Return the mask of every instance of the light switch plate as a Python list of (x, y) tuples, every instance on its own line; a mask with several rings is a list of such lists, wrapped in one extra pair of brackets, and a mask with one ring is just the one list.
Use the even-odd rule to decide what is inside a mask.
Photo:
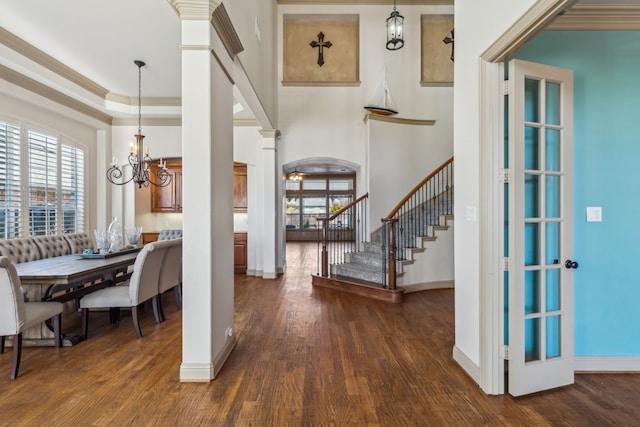
[(474, 206), (467, 206), (466, 211), (466, 220), (469, 221), (475, 222), (476, 220), (476, 207)]
[(587, 221), (588, 222), (602, 222), (602, 207), (587, 207), (586, 209)]

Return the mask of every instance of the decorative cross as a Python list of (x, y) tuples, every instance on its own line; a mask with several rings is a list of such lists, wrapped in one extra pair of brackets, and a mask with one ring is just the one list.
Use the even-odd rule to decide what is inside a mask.
[(450, 57), (451, 61), (454, 61), (454, 49), (455, 45), (454, 40), (454, 29), (452, 29), (451, 32), (451, 37), (448, 37), (448, 36), (443, 39), (443, 42), (446, 44), (451, 44), (451, 55)]
[(324, 63), (323, 50), (324, 47), (329, 48), (333, 45), (330, 41), (324, 42), (324, 35), (321, 31), (318, 35), (318, 42), (314, 41), (310, 42), (310, 46), (313, 48), (319, 47), (317, 64), (321, 67)]

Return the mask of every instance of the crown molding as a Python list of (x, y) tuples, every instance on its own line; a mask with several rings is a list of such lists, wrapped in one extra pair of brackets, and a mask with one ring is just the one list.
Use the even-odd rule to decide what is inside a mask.
[[(177, 107), (182, 105), (180, 97), (141, 97), (141, 106)], [(105, 100), (124, 105), (131, 106), (138, 106), (138, 98), (109, 92), (105, 98)]]
[(229, 16), (223, 3), (214, 10), (211, 20), (211, 23), (219, 36), (230, 57), (233, 58), (238, 54), (244, 50), (244, 48)]
[(0, 43), (58, 75), (66, 79), (101, 98), (105, 98), (108, 92), (108, 90), (59, 61), (1, 27), (0, 28)]
[(260, 126), (259, 122), (255, 119), (234, 119), (234, 127), (260, 127)]
[(0, 65), (0, 78), (10, 83), (25, 89), (52, 101), (93, 118), (107, 124), (111, 124), (112, 120), (111, 116), (87, 105), (69, 96), (47, 86), (35, 80), (25, 76), (3, 65)]
[(214, 11), (221, 3), (221, 1), (213, 0), (167, 0), (177, 13), (181, 20), (210, 20)]
[[(182, 126), (182, 121), (181, 117), (167, 117), (165, 118), (142, 118), (140, 122), (140, 126)], [(114, 118), (111, 124), (114, 126), (138, 126), (138, 118)]]
[(577, 4), (559, 16), (547, 26), (546, 30), (553, 31), (635, 31), (640, 30), (640, 5), (634, 4), (601, 4), (595, 5), (581, 4)]

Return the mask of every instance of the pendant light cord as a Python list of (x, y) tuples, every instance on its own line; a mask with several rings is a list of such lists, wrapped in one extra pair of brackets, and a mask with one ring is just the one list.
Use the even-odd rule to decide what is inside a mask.
[(138, 128), (138, 133), (141, 134), (141, 69), (142, 65), (141, 64), (137, 64), (139, 69), (139, 73), (138, 96), (139, 111), (138, 118), (139, 125)]

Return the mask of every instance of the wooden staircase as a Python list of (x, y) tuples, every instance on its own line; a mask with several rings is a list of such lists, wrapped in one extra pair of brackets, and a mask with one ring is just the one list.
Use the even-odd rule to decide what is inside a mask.
[[(330, 265), (331, 274), (327, 277), (320, 275), (312, 275), (312, 285), (337, 290), (387, 302), (402, 303), (405, 288), (399, 287), (392, 289), (384, 287), (386, 273), (383, 268), (384, 258), (382, 251), (382, 241), (373, 239), (369, 242), (361, 242), (362, 250), (345, 254), (345, 263)], [(434, 247), (438, 238), (438, 234), (448, 230), (453, 226), (453, 215), (440, 215), (438, 224), (429, 226), (427, 236), (416, 236), (416, 246), (403, 248), (406, 255), (403, 259), (396, 259), (396, 278), (402, 278), (405, 274), (405, 269), (416, 263), (416, 256)]]
[[(402, 280), (406, 269), (410, 269), (428, 248), (434, 250), (438, 245), (438, 234), (442, 235), (453, 226), (453, 159), (450, 159), (441, 166), (413, 189), (383, 222), (384, 226), (373, 232), (368, 240), (359, 242), (357, 251), (346, 251), (341, 258), (334, 257), (330, 263), (328, 259), (328, 247), (339, 244), (327, 237), (329, 232), (323, 233), (322, 272), (311, 276), (313, 285), (355, 294), (374, 299), (396, 303), (402, 302), (405, 288), (396, 286), (396, 278)], [(329, 218), (318, 219), (322, 222), (324, 230), (331, 230), (331, 222), (342, 215), (352, 218), (364, 217), (363, 213), (357, 211), (357, 202), (362, 200), (364, 196)], [(449, 233), (450, 245), (452, 249), (452, 235)], [(439, 182), (434, 186), (434, 180)]]

